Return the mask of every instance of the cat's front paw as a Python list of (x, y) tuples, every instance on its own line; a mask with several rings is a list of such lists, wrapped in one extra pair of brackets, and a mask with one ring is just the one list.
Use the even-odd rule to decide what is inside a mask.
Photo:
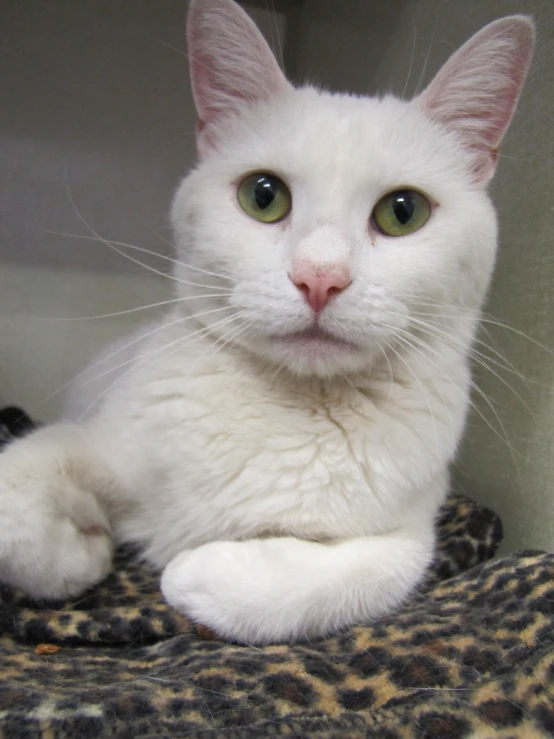
[(67, 474), (55, 464), (35, 464), (32, 458), (24, 460), (9, 449), (0, 456), (0, 582), (19, 588), (36, 598), (55, 599), (75, 596), (103, 579), (110, 572), (113, 550), (109, 521), (94, 495), (77, 487)]
[(301, 607), (291, 616), (297, 593), (285, 566), (283, 554), (294, 548), (295, 540), (282, 538), (259, 540), (214, 542), (180, 553), (168, 564), (162, 576), (161, 587), (165, 598), (175, 609), (191, 618), (194, 622), (209, 628), (224, 638), (245, 643), (258, 644), (287, 640), (300, 635), (302, 618)]

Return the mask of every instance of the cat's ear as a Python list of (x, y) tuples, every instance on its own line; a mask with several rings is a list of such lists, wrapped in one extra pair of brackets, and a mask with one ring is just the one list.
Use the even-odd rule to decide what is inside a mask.
[(209, 145), (210, 128), (225, 116), (235, 113), (248, 104), (266, 99), (289, 86), (274, 56), (264, 38), (248, 15), (232, 0), (190, 0), (187, 28), (188, 51), (193, 94), (199, 118), (199, 150)]
[(516, 107), (529, 67), (534, 47), (534, 24), (528, 16), (516, 15), (494, 21), (471, 38), (448, 60), (418, 100), (427, 114), (435, 121), (456, 133), (474, 157), (473, 167), (475, 180), (478, 184), (486, 184), (494, 174), (498, 156), (498, 147), (508, 127)]

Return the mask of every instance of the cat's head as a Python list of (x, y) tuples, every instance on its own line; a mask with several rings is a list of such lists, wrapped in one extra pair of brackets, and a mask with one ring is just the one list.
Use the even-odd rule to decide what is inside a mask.
[(415, 332), (421, 342), (440, 337), (432, 316), (464, 313), (468, 341), (493, 269), (496, 246), (496, 216), (485, 189), (496, 168), (498, 147), (512, 117), (528, 69), (534, 42), (533, 22), (521, 15), (495, 21), (474, 36), (449, 60), (424, 92), (412, 101), (332, 94), (308, 87), (297, 89), (287, 82), (265, 40), (245, 12), (231, 0), (192, 0), (188, 24), (188, 41), (193, 91), (199, 117), (198, 134), (199, 164), (180, 186), (172, 210), (179, 259), (191, 266), (177, 268), (183, 294), (199, 296), (190, 302), (201, 320), (222, 342), (231, 341), (295, 373), (327, 376), (368, 370), (379, 357), (402, 355)]

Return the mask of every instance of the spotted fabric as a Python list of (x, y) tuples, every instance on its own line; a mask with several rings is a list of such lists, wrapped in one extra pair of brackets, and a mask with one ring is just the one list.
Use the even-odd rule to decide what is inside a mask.
[(372, 625), (361, 625), (324, 640), (258, 648), (225, 643), (202, 627), (196, 627), (164, 604), (159, 591), (158, 576), (129, 550), (118, 551), (114, 571), (101, 585), (73, 601), (54, 605), (35, 602), (16, 590), (0, 586), (0, 736), (27, 739), (42, 737), (115, 737), (119, 739), (171, 737), (252, 739), (277, 736), (300, 739), (307, 736), (325, 739), (366, 737), (382, 739), (534, 738), (554, 736), (554, 555), (530, 551), (492, 560), (502, 532), (498, 516), (461, 496), (451, 496), (438, 522), (439, 552), (425, 585), (399, 612)]

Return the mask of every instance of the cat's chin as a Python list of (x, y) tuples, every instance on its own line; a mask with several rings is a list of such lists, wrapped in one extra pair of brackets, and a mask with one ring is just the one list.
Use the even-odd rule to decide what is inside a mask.
[(319, 328), (313, 328), (305, 330), (272, 337), (274, 342), (293, 349), (309, 356), (320, 357), (327, 357), (332, 356), (338, 350), (342, 352), (346, 351), (351, 352), (358, 352), (359, 348), (353, 343), (337, 337)]
[(266, 344), (267, 351), (263, 351), (263, 356), (287, 368), (296, 375), (328, 377), (339, 374), (348, 374), (368, 369), (371, 364), (371, 359), (366, 351), (356, 344), (335, 336), (318, 328), (314, 328), (306, 330), (270, 336)]

